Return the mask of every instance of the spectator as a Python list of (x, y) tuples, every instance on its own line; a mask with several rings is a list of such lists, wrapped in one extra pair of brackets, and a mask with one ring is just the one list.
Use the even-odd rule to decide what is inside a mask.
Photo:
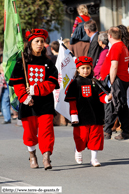
[(90, 43), (88, 42), (78, 41), (78, 42), (74, 44), (69, 46), (69, 49), (73, 54), (74, 55), (77, 57), (83, 56), (87, 56), (88, 51), (90, 46)]
[(45, 41), (44, 44), (45, 49), (46, 47), (46, 55), (49, 56), (53, 55), (53, 53), (51, 51), (51, 46), (49, 45), (50, 43), (50, 37), (48, 36)]
[(127, 26), (127, 29), (129, 33), (129, 26)]
[(118, 25), (117, 27), (121, 30), (122, 34), (122, 38), (121, 39), (122, 41), (126, 46), (129, 51), (129, 33), (127, 27), (123, 25)]
[[(83, 19), (85, 22), (89, 20), (90, 20), (90, 16), (88, 12), (87, 6), (84, 4), (82, 4), (77, 7), (77, 11), (79, 15), (79, 16), (77, 16), (74, 22), (73, 29), (72, 30), (72, 34), (73, 34), (75, 30), (78, 25), (78, 24), (82, 22), (81, 18), (83, 18)], [(79, 17), (80, 15), (82, 17)]]
[(12, 115), (12, 120), (17, 120), (18, 116), (18, 112), (17, 111), (13, 109), (13, 108), (12, 106), (12, 111), (13, 117)]
[[(102, 79), (106, 81), (107, 80), (109, 91), (112, 91), (113, 97), (113, 101), (112, 99), (111, 103), (105, 105), (105, 120), (104, 135), (105, 139), (110, 139), (112, 134), (112, 132), (111, 128), (112, 128), (117, 117), (119, 117), (119, 119), (121, 123), (122, 133), (114, 138), (118, 140), (128, 139), (129, 137), (129, 126), (128, 111), (126, 95), (127, 89), (129, 84), (129, 80), (128, 65), (129, 57), (128, 50), (124, 43), (121, 41), (122, 35), (121, 30), (117, 27), (111, 27), (108, 32), (108, 37), (109, 41), (112, 45), (112, 46), (102, 66), (101, 71), (101, 75)], [(107, 75), (109, 74), (110, 76), (110, 81)]]
[(97, 60), (99, 57), (99, 55), (102, 50), (102, 49), (99, 45), (98, 41), (98, 37), (99, 33), (97, 29), (97, 25), (95, 21), (94, 20), (90, 20), (84, 24), (84, 28), (86, 32), (86, 33), (90, 38), (90, 46), (88, 51), (88, 55), (86, 56), (93, 58), (93, 67), (97, 66), (96, 65)]
[(10, 105), (9, 90), (9, 89), (4, 77), (4, 73), (3, 70), (2, 65), (0, 65), (0, 93), (1, 101), (0, 99), (1, 103), (1, 107), (2, 113), (4, 117), (4, 122), (3, 120), (2, 124), (7, 124), (11, 123), (11, 118)]
[[(129, 51), (129, 33), (127, 27), (123, 25), (118, 25), (117, 27), (121, 30), (122, 34), (122, 38), (121, 39), (122, 41), (126, 46)], [(116, 120), (112, 129), (112, 131), (116, 131), (116, 128), (120, 126), (120, 124), (118, 118), (116, 119), (118, 120)], [(128, 96), (129, 88), (127, 91), (127, 104), (128, 102)]]
[(70, 39), (66, 38), (63, 40), (65, 46), (69, 49), (70, 43)]
[(105, 59), (108, 52), (109, 47), (108, 49), (108, 44), (109, 40), (108, 42), (108, 37), (107, 33), (102, 33), (100, 34), (99, 34), (98, 38), (98, 42), (99, 44), (102, 48), (102, 50), (99, 56), (98, 62), (97, 63), (94, 69), (94, 76), (98, 79), (102, 78), (101, 77), (100, 74), (100, 70), (103, 63)]
[(0, 50), (0, 65), (2, 63), (3, 59), (3, 52), (1, 48)]
[(50, 56), (51, 59), (54, 64), (56, 64), (56, 62), (59, 50), (59, 42), (57, 41), (53, 41), (51, 44), (51, 51), (53, 55)]
[[(121, 39), (124, 44), (125, 44), (129, 51), (129, 35), (128, 28), (126, 26), (122, 25), (118, 25), (117, 27), (121, 30), (122, 34), (122, 38)], [(112, 129), (112, 131), (116, 131), (117, 127), (119, 127), (120, 126), (119, 119), (117, 118)], [(127, 101), (128, 103), (129, 95), (129, 88), (127, 91)], [(109, 48), (111, 48), (111, 46), (112, 46), (110, 42), (109, 43)]]
[(84, 29), (84, 23), (90, 20), (90, 15), (88, 14), (88, 10), (86, 5), (84, 4), (82, 4), (78, 6), (77, 9), (79, 16), (76, 17), (73, 27), (73, 30), (71, 36), (70, 43), (71, 45), (77, 43), (79, 41), (89, 42), (89, 38)]

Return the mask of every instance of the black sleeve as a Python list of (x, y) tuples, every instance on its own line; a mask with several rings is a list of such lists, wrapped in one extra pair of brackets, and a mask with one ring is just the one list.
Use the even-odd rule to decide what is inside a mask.
[(73, 80), (69, 86), (68, 91), (64, 100), (65, 101), (67, 102), (76, 100), (77, 94), (77, 85), (76, 80)]
[(49, 60), (48, 65), (47, 69), (48, 67), (48, 71), (47, 80), (53, 82), (55, 85), (56, 83), (56, 88), (54, 89), (59, 89), (58, 76), (58, 70), (57, 69), (51, 60)]
[(11, 86), (23, 83), (25, 84), (25, 79), (24, 72), (22, 64), (22, 58), (19, 58), (16, 63), (12, 72), (9, 82), (9, 86)]

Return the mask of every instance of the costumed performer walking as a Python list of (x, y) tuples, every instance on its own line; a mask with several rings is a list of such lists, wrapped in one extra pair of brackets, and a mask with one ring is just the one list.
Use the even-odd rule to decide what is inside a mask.
[(104, 141), (103, 126), (104, 115), (103, 104), (101, 103), (107, 103), (111, 100), (112, 96), (112, 94), (107, 95), (92, 81), (93, 75), (93, 59), (90, 57), (85, 56), (81, 56), (75, 60), (76, 65), (76, 69), (75, 78), (71, 84), (70, 84), (65, 100), (67, 102), (69, 102), (70, 106), (70, 112), (72, 124), (74, 127), (73, 134), (76, 147), (75, 152), (75, 159), (78, 164), (82, 164), (82, 153), (81, 153), (86, 147), (91, 150), (91, 165), (96, 166), (94, 167), (99, 166), (101, 165), (97, 159), (97, 154), (98, 150), (103, 150)]
[(25, 77), (21, 57), (17, 61), (11, 76), (9, 84), (10, 86), (14, 86), (14, 90), (17, 96), (20, 103), (19, 108), (18, 117), (22, 120), (22, 124), (24, 129), (23, 140), (24, 144), (28, 147), (28, 150), (30, 154), (30, 168), (39, 168), (38, 163), (36, 155), (36, 144), (39, 144), (39, 148), (43, 156), (43, 162), (45, 170), (52, 168), (50, 161), (50, 156), (53, 152), (54, 140), (53, 118), (54, 112), (54, 102), (52, 90), (59, 88), (58, 79), (58, 72), (55, 66), (50, 59), (48, 59), (43, 51), (44, 47), (44, 41), (48, 36), (48, 32), (43, 29), (33, 29), (26, 32), (25, 37), (28, 42), (28, 44), (24, 51), (24, 55), (26, 64), (26, 70), (30, 87), (26, 88)]

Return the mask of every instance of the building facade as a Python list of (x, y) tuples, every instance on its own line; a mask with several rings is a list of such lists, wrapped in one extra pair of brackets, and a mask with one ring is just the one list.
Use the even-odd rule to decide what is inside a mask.
[(100, 29), (103, 30), (101, 31), (109, 29), (112, 26), (116, 26), (122, 24), (126, 26), (129, 26), (129, 0), (101, 0), (101, 2), (99, 10), (100, 25)]
[(92, 19), (94, 19), (97, 23), (98, 29), (99, 31), (103, 31), (107, 30), (112, 26), (116, 26), (122, 24), (126, 26), (129, 26), (129, 0), (61, 0), (64, 5), (64, 11), (65, 15), (64, 20), (64, 24), (63, 29), (59, 32), (61, 33), (54, 32), (50, 33), (51, 41), (59, 39), (61, 36), (64, 40), (64, 38), (69, 38), (71, 37), (72, 29), (76, 16), (78, 15), (76, 7), (80, 4), (86, 4), (88, 8), (89, 14), (90, 14)]

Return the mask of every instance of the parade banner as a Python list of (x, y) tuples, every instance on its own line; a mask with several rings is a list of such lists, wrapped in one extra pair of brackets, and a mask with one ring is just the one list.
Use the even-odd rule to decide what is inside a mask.
[[(22, 37), (20, 21), (18, 13), (16, 4), (16, 0), (5, 0), (4, 3), (4, 42), (3, 61), (3, 66), (5, 78), (7, 83), (8, 83), (12, 72), (17, 60), (21, 55), (21, 51), (23, 51), (24, 46)], [(17, 110), (18, 106), (18, 101), (16, 95), (15, 95), (13, 87), (11, 87), (9, 88), (10, 94), (10, 101), (13, 107)]]
[(76, 65), (75, 65), (73, 57), (69, 54), (69, 50), (65, 50), (63, 46), (62, 45), (62, 41), (59, 40), (60, 45), (59, 52), (56, 63), (56, 66), (58, 70), (58, 80), (60, 87), (60, 89), (54, 91), (55, 104), (55, 108), (57, 112), (58, 112), (66, 118), (71, 121), (70, 115), (69, 112), (69, 103), (68, 103), (64, 101), (69, 85), (73, 80), (73, 77), (75, 73), (76, 69)]

